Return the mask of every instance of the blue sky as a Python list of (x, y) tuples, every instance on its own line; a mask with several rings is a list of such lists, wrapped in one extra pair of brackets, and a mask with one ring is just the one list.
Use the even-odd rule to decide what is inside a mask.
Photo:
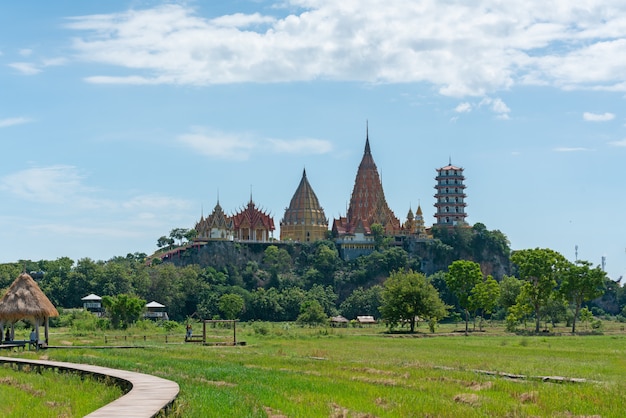
[(615, 279), (626, 273), (626, 229), (622, 218), (626, 201), (623, 167), (626, 156), (626, 4), (620, 1), (440, 1), (306, 0), (210, 2), (192, 1), (44, 1), (27, 0), (0, 4), (0, 143), (4, 152), (0, 172), (0, 262), (68, 257), (104, 260), (131, 252), (153, 253), (158, 238), (174, 228), (192, 228), (203, 213), (208, 215), (218, 201), (229, 214), (246, 205), (251, 195), (256, 204), (272, 214), (277, 227), (305, 169), (330, 222), (345, 212), (364, 145), (366, 125), (388, 203), (403, 222), (409, 209), (421, 204), (428, 226), (434, 221), (434, 170), (451, 162), (465, 168), (468, 220), (506, 233), (513, 249), (549, 247), (574, 260), (577, 245), (579, 258), (599, 264), (604, 255), (608, 274)]

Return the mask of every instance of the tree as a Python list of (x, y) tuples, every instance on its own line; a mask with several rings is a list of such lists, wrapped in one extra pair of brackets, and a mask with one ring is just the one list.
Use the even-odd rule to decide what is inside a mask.
[(459, 302), (459, 306), (465, 311), (465, 332), (468, 333), (469, 315), (470, 302), (469, 298), (474, 287), (478, 284), (482, 282), (483, 278), (479, 263), (467, 260), (456, 260), (448, 268), (448, 273), (446, 276), (446, 283), (448, 287), (457, 297)]
[[(471, 291), (469, 298), (469, 303), (473, 308), (482, 310), (482, 314), (481, 318), (486, 314), (491, 314), (496, 306), (500, 295), (500, 287), (496, 280), (490, 275), (485, 280), (478, 283)], [(482, 329), (482, 318), (478, 327)]]
[(301, 324), (312, 325), (324, 324), (329, 320), (321, 305), (317, 300), (308, 300), (302, 303), (301, 312), (296, 321)]
[(587, 261), (576, 261), (578, 262), (568, 264), (565, 270), (560, 289), (565, 298), (573, 304), (574, 308), (574, 315), (572, 325), (572, 333), (576, 333), (576, 318), (578, 317), (581, 307), (584, 302), (592, 300), (600, 296), (604, 293), (604, 284), (606, 277), (605, 272), (598, 266), (591, 268), (591, 263)]
[(169, 238), (165, 236), (161, 236), (157, 241), (157, 246), (158, 248), (167, 247), (173, 245), (175, 241), (173, 238)]
[(379, 308), (382, 303), (382, 288), (379, 284), (366, 289), (360, 287), (353, 291), (341, 304), (339, 309), (342, 315), (347, 318), (353, 319), (360, 315), (370, 315), (376, 317), (380, 316)]
[(557, 284), (556, 278), (564, 268), (566, 261), (564, 257), (557, 252), (550, 249), (543, 249), (538, 248), (515, 251), (511, 257), (511, 261), (517, 266), (520, 278), (525, 281), (522, 287), (522, 292), (518, 298), (518, 303), (525, 303), (531, 306), (535, 316), (535, 332), (540, 332), (540, 321), (543, 307), (551, 300)]
[(236, 294), (225, 294), (220, 297), (219, 302), (219, 311), (223, 314), (225, 319), (233, 320), (237, 318), (239, 314), (243, 311), (244, 305), (244, 299), (240, 295)]
[(129, 294), (121, 294), (117, 296), (104, 296), (102, 299), (102, 303), (110, 317), (113, 328), (119, 329), (117, 328), (125, 329), (139, 319), (145, 307), (146, 301), (140, 298), (128, 295)]
[(386, 249), (389, 245), (391, 241), (391, 237), (386, 236), (386, 234), (384, 226), (378, 223), (375, 223), (370, 226), (370, 230), (374, 240), (375, 249), (379, 251)]
[(179, 240), (179, 245), (182, 245), (182, 240), (186, 238), (186, 234), (190, 231), (188, 229), (182, 228), (175, 228), (170, 231), (170, 238), (174, 239), (175, 240)]
[(414, 332), (417, 317), (430, 320), (438, 321), (447, 315), (447, 307), (441, 300), (437, 291), (423, 274), (410, 270), (406, 272), (393, 272), (383, 285), (381, 313), (391, 329), (403, 322), (408, 322), (410, 326), (410, 331)]
[(287, 251), (274, 245), (269, 245), (264, 252), (263, 261), (272, 276), (278, 276), (278, 274), (286, 272), (290, 270), (292, 262), (291, 257)]

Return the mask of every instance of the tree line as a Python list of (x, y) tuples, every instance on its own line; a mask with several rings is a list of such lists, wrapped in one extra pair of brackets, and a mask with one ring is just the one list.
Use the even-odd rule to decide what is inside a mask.
[[(451, 262), (439, 270), (429, 273), (425, 271), (424, 252), (412, 251), (411, 245), (396, 245), (389, 239), (379, 239), (375, 253), (347, 261), (342, 260), (333, 240), (289, 245), (269, 245), (255, 253), (242, 244), (231, 243), (238, 255), (237, 259), (211, 265), (199, 264), (150, 263), (146, 254), (136, 253), (103, 261), (95, 261), (87, 258), (74, 261), (66, 257), (51, 261), (24, 261), (0, 265), (0, 288), (6, 288), (21, 271), (43, 272), (37, 279), (41, 288), (56, 306), (66, 308), (82, 307), (81, 298), (90, 293), (106, 296), (128, 295), (146, 301), (154, 300), (165, 305), (171, 320), (182, 321), (193, 315), (203, 318), (238, 318), (243, 320), (290, 321), (299, 320), (306, 323), (340, 314), (349, 319), (363, 314), (386, 319), (392, 327), (408, 325), (413, 330), (416, 320), (424, 320), (432, 327), (445, 318), (464, 320), (467, 330), (472, 319), (481, 325), (485, 318), (504, 319), (511, 330), (529, 321), (534, 322), (535, 331), (539, 331), (541, 321), (566, 322), (574, 329), (585, 305), (597, 314), (605, 312), (623, 316), (626, 298), (622, 287), (607, 278), (600, 268), (583, 261), (572, 263), (550, 249), (533, 249), (510, 252), (508, 241), (500, 231), (488, 231), (481, 223), (469, 228), (439, 232), (440, 237), (424, 245), (430, 258), (440, 257)], [(491, 268), (495, 257), (504, 257), (511, 266), (510, 274), (501, 276), (482, 273)], [(188, 231), (176, 230), (180, 246), (185, 235)], [(406, 300), (401, 306), (395, 306), (394, 301)]]

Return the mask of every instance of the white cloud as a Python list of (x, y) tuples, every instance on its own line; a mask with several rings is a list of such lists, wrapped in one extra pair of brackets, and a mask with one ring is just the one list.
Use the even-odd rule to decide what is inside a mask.
[(333, 150), (332, 143), (326, 140), (314, 139), (303, 139), (288, 141), (286, 140), (270, 139), (268, 141), (270, 144), (273, 151), (278, 153), (299, 154), (326, 154)]
[(608, 113), (599, 114), (587, 112), (583, 112), (583, 118), (585, 121), (600, 122), (613, 120), (616, 116), (612, 113)]
[(324, 154), (333, 150), (332, 143), (326, 140), (309, 138), (292, 140), (253, 138), (250, 135), (227, 133), (199, 128), (194, 128), (191, 133), (180, 135), (178, 141), (201, 154), (212, 158), (243, 161), (249, 159), (253, 151), (258, 152), (263, 152), (293, 154)]
[(471, 111), (472, 110), (472, 106), (471, 104), (467, 102), (463, 102), (458, 105), (457, 106), (454, 110), (459, 113), (466, 113)]
[[(551, 85), (562, 88), (626, 90), (623, 75), (626, 69), (626, 3), (616, 0), (586, 0), (583, 5), (563, 0), (539, 4), (522, 0), (483, 0), (478, 8), (475, 3), (401, 0), (391, 2), (378, 0), (286, 0), (282, 8), (269, 8), (274, 13), (285, 13), (281, 17), (239, 13), (204, 19), (188, 6), (168, 4), (150, 9), (70, 18), (67, 27), (80, 32), (73, 46), (85, 60), (127, 68), (128, 75), (97, 74), (87, 77), (88, 82), (140, 84), (160, 83), (201, 85), (248, 82), (283, 82), (320, 79), (377, 83), (427, 82), (437, 87), (441, 94), (452, 96), (484, 96), (508, 89), (516, 84)], [(493, 109), (502, 118), (507, 118), (509, 111)]]
[(626, 137), (625, 139), (614, 141), (609, 142), (610, 145), (618, 147), (626, 147)]
[(4, 190), (31, 202), (60, 204), (69, 203), (88, 189), (82, 185), (83, 176), (75, 167), (69, 166), (58, 165), (47, 167), (39, 167), (27, 169), (8, 175), (0, 179), (0, 190)]
[(25, 57), (28, 56), (32, 54), (32, 50), (30, 49), (21, 49), (19, 52), (20, 55)]
[(0, 128), (3, 128), (18, 125), (28, 123), (32, 121), (28, 118), (22, 117), (14, 117), (16, 118), (12, 118), (0, 119)]
[(213, 131), (204, 131), (200, 129), (195, 129), (192, 133), (180, 135), (177, 140), (190, 148), (203, 155), (214, 158), (232, 160), (247, 160), (255, 146), (254, 142), (239, 136)]
[(13, 63), (9, 63), (8, 66), (16, 70), (25, 75), (34, 75), (40, 73), (42, 70), (35, 65), (36, 64), (25, 62), (15, 62)]

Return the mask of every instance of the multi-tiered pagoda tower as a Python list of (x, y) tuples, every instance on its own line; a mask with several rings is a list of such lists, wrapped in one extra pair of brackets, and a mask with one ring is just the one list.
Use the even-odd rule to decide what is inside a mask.
[(436, 202), (434, 206), (436, 207), (436, 225), (450, 227), (461, 224), (465, 224), (465, 219), (467, 215), (465, 211), (466, 204), (464, 200), (466, 196), (464, 192), (465, 188), (464, 181), (463, 168), (454, 166), (450, 162), (449, 165), (437, 169), (436, 184), (435, 188), (437, 192), (435, 195)]
[(308, 242), (325, 239), (328, 231), (328, 221), (315, 193), (310, 185), (306, 175), (306, 170), (303, 170), (302, 179), (291, 200), (289, 207), (286, 208), (284, 217), (280, 223), (280, 241), (290, 240), (304, 242)]

